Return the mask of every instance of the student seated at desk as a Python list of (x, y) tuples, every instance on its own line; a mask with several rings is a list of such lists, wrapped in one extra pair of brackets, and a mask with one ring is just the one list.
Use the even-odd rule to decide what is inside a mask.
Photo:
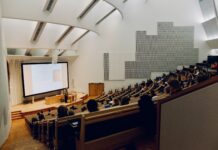
[(130, 98), (126, 96), (122, 98), (120, 102), (120, 105), (128, 105), (130, 101)]
[(58, 113), (57, 117), (59, 118), (68, 116), (68, 110), (66, 106), (61, 105), (61, 106), (58, 107), (57, 112)]
[(171, 80), (170, 82), (169, 80), (170, 91), (170, 95), (171, 95), (178, 92), (182, 90), (181, 86), (178, 80)]
[(58, 113), (57, 117), (59, 118), (69, 116), (74, 115), (74, 111), (72, 109), (68, 110), (69, 109), (65, 106), (62, 105), (58, 107), (57, 112)]
[(37, 114), (39, 122), (40, 121), (45, 119), (45, 117), (43, 113), (43, 111), (39, 112), (41, 113), (38, 112)]
[(98, 102), (97, 104), (96, 100), (90, 99), (87, 103), (87, 108), (89, 112), (94, 112), (99, 110), (98, 107)]
[(119, 106), (119, 99), (118, 98), (114, 98), (113, 100), (112, 107), (117, 106)]

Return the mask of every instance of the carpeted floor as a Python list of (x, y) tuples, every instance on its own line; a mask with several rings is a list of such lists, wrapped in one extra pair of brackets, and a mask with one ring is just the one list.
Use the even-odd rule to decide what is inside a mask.
[(49, 150), (46, 146), (38, 141), (33, 139), (28, 129), (25, 124), (25, 120), (24, 119), (20, 119), (12, 122), (12, 125), (9, 137), (6, 142), (1, 149), (2, 150)]

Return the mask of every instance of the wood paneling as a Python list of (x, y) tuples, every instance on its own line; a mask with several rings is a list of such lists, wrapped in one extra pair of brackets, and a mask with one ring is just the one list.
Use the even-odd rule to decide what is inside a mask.
[(89, 83), (89, 96), (97, 96), (102, 95), (102, 94), (104, 91), (104, 83)]

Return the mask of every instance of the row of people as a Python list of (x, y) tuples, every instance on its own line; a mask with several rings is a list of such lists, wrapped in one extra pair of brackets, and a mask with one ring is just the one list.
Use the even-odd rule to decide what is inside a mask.
[[(130, 84), (126, 89), (124, 88), (119, 89), (121, 90), (115, 89), (114, 93), (112, 90), (108, 92), (108, 94), (103, 93), (102, 95), (98, 97), (94, 100), (90, 100), (85, 104), (79, 107), (71, 106), (73, 107), (68, 108), (65, 106), (60, 106), (57, 110), (57, 116), (58, 118), (70, 115), (74, 115), (76, 110), (76, 113), (81, 112), (87, 111), (92, 112), (97, 111), (100, 109), (122, 105), (126, 105), (130, 103), (130, 102), (134, 102), (138, 101), (139, 97), (145, 95), (149, 95), (151, 96), (153, 100), (159, 100), (164, 98), (177, 92), (203, 81), (207, 80), (211, 76), (205, 70), (200, 67), (196, 66), (191, 66), (188, 68), (183, 68), (182, 70), (178, 70), (174, 73), (170, 72), (168, 75), (164, 74), (160, 77), (158, 77), (153, 80), (149, 79), (147, 82), (143, 81), (139, 84), (137, 83), (132, 87)], [(42, 112), (37, 114), (37, 118), (39, 119), (34, 118), (33, 121), (41, 120), (45, 119), (44, 115)]]
[[(140, 84), (136, 83), (133, 87), (130, 85), (126, 88), (117, 89), (113, 92), (112, 90), (106, 94), (104, 93), (94, 99), (89, 100), (88, 102), (80, 106), (75, 106), (69, 107), (63, 106), (59, 106), (56, 113), (53, 114), (49, 111), (47, 115), (54, 119), (76, 114), (87, 111), (89, 112), (93, 112), (97, 111), (111, 107), (115, 107), (121, 105), (127, 105), (132, 102), (139, 102), (140, 108), (143, 108), (144, 103), (150, 103), (141, 101), (149, 101), (153, 100), (154, 101), (162, 99), (168, 96), (199, 83), (208, 79), (212, 76), (201, 67), (197, 66), (191, 66), (187, 68), (184, 67), (182, 70), (178, 70), (174, 73), (164, 74), (160, 77), (158, 77), (153, 80), (149, 79), (149, 80), (141, 82)], [(32, 123), (42, 121), (46, 121), (46, 118), (43, 112), (37, 114), (37, 117), (32, 118)], [(150, 127), (154, 125), (154, 119), (151, 124)], [(151, 107), (153, 106), (148, 106)]]

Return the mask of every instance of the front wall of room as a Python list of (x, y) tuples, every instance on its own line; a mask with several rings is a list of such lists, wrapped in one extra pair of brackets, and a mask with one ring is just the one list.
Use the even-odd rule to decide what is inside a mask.
[[(124, 61), (135, 61), (136, 43), (136, 31), (146, 31), (148, 35), (157, 35), (157, 22), (173, 22), (175, 26), (194, 26), (194, 48), (199, 48), (199, 61), (205, 60), (209, 51), (209, 47), (205, 44), (206, 36), (201, 23), (203, 18), (200, 9), (198, 0), (181, 0), (177, 1), (173, 0), (151, 0), (153, 1), (136, 0), (132, 1), (128, 0), (123, 6), (124, 19), (122, 20), (117, 12), (113, 14), (98, 26), (99, 34), (101, 35), (97, 36), (90, 34), (83, 40), (79, 43), (78, 53), (80, 56), (73, 65), (73, 73), (74, 87), (79, 90), (87, 92), (88, 88), (87, 84), (90, 82), (104, 82), (107, 90), (137, 82), (139, 80), (144, 80), (142, 79), (129, 79), (123, 80), (123, 76), (125, 75), (125, 70)], [(114, 77), (120, 81), (104, 81), (104, 61), (103, 56), (105, 52), (117, 57), (116, 61), (117, 65), (110, 64), (114, 70), (109, 70), (109, 76)], [(169, 58), (165, 58), (166, 61)]]
[(9, 100), (7, 76), (6, 63), (5, 55), (6, 51), (4, 47), (3, 38), (2, 28), (1, 19), (1, 0), (0, 1), (0, 148), (1, 146), (7, 138), (9, 133), (11, 121), (9, 113)]

